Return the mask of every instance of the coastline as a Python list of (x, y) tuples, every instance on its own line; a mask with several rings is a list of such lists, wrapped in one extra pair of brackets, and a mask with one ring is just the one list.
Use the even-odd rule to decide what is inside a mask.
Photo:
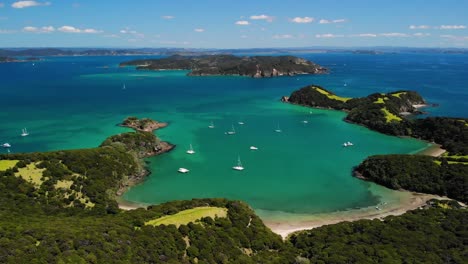
[(284, 240), (293, 233), (316, 228), (327, 225), (336, 224), (342, 222), (349, 222), (367, 219), (382, 219), (390, 215), (394, 216), (401, 215), (409, 211), (422, 207), (431, 199), (447, 199), (436, 195), (434, 195), (404, 191), (401, 191), (401, 197), (399, 202), (395, 203), (390, 203), (384, 206), (378, 211), (374, 206), (352, 210), (327, 213), (322, 213), (307, 215), (298, 215), (296, 220), (292, 214), (289, 219), (274, 220), (262, 219), (266, 226), (270, 228), (275, 233), (281, 235)]
[(435, 143), (429, 143), (432, 145), (414, 154), (419, 155), (425, 155), (435, 157), (439, 157), (447, 151), (441, 147), (443, 146)]

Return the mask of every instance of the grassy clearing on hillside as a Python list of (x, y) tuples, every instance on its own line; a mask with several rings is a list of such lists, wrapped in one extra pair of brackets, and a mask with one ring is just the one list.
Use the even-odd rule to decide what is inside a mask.
[(185, 225), (191, 222), (194, 222), (201, 219), (205, 217), (210, 217), (214, 219), (216, 217), (227, 217), (227, 208), (215, 207), (197, 207), (195, 208), (189, 209), (181, 211), (173, 215), (169, 215), (154, 219), (146, 222), (145, 225), (151, 225), (155, 226), (162, 225), (168, 225), (172, 224), (177, 226), (177, 227), (183, 224)]
[(36, 186), (36, 187), (40, 187), (41, 186), (43, 182), (42, 178), (44, 169), (40, 169), (36, 167), (36, 163), (30, 163), (25, 167), (23, 168), (19, 168), (17, 173), (15, 173), (15, 176), (20, 177)]
[(400, 97), (402, 94), (406, 94), (406, 92), (401, 92), (399, 93), (394, 93), (390, 95), (394, 96), (400, 98)]
[(5, 171), (14, 167), (19, 161), (20, 160), (0, 160), (0, 171)]
[(329, 99), (336, 100), (340, 101), (345, 102), (351, 99), (351, 98), (340, 97), (340, 96), (335, 95), (331, 94), (328, 92), (324, 90), (317, 87), (314, 87), (315, 90), (322, 94), (326, 95)]
[(381, 111), (384, 113), (386, 120), (387, 123), (394, 121), (400, 122), (403, 119), (396, 115), (395, 115), (392, 113), (386, 108), (382, 108)]

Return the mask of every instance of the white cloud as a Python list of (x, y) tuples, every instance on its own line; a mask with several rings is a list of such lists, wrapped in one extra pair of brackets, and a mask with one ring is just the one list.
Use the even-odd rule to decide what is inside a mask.
[(47, 6), (51, 4), (50, 2), (46, 2), (28, 1), (16, 1), (18, 2), (14, 2), (11, 6), (14, 8), (18, 8), (18, 9), (31, 7), (38, 6)]
[(236, 21), (235, 24), (238, 25), (249, 25), (250, 24), (249, 21), (243, 20), (239, 20), (241, 21)]
[(296, 17), (292, 19), (291, 18), (291, 22), (296, 23), (310, 23), (314, 21), (315, 19), (311, 17)]
[(322, 19), (318, 22), (321, 24), (325, 24), (338, 23), (343, 23), (347, 21), (344, 19), (338, 19), (332, 20)]
[(277, 34), (272, 37), (275, 39), (289, 39), (294, 38), (292, 35), (288, 34), (283, 34), (279, 35), (281, 34)]
[(344, 37), (344, 35), (338, 35), (332, 34), (328, 33), (330, 34), (318, 34), (314, 36), (317, 38), (333, 38)]
[(51, 26), (45, 26), (40, 28), (31, 26), (27, 26), (22, 29), (24, 32), (37, 33), (50, 33), (56, 30), (55, 29), (55, 28)]
[(102, 37), (111, 38), (120, 38), (120, 36), (116, 34), (108, 34), (110, 35), (105, 35)]
[(175, 18), (175, 16), (167, 15), (163, 16), (160, 17), (163, 19), (170, 20)]
[(205, 29), (201, 28), (197, 28), (193, 30), (196, 32), (199, 32), (200, 33), (205, 31)]
[(71, 26), (63, 26), (57, 29), (57, 30), (61, 32), (68, 33), (85, 33), (92, 34), (101, 33), (102, 31), (94, 29), (81, 29)]
[(427, 25), (410, 25), (409, 28), (410, 29), (414, 30), (415, 29), (428, 29), (431, 27)]
[(360, 33), (362, 34), (349, 35), (352, 37), (377, 37), (377, 34), (369, 33)]
[(263, 14), (259, 15), (254, 15), (250, 16), (250, 19), (253, 20), (265, 20), (269, 22), (272, 22), (274, 19), (274, 17)]
[(414, 33), (413, 36), (420, 37), (424, 37), (429, 36), (432, 34), (428, 33)]
[(435, 27), (443, 30), (449, 30), (460, 29), (464, 29), (468, 28), (464, 25), (442, 25), (439, 27)]
[(446, 38), (458, 41), (468, 41), (468, 36), (463, 36), (447, 35), (440, 35), (441, 38)]
[(142, 33), (140, 33), (134, 30), (130, 30), (130, 28), (126, 27), (126, 28), (119, 31), (122, 34), (130, 34), (134, 36), (132, 37), (141, 38), (145, 38), (145, 35)]
[(410, 35), (403, 33), (381, 33), (378, 35), (382, 36), (387, 37), (407, 37)]

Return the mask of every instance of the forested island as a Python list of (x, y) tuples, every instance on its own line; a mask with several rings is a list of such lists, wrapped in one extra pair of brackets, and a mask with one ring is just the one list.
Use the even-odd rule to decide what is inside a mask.
[(10, 57), (1, 57), (0, 55), (0, 63), (15, 62), (22, 62), (37, 61), (41, 59), (33, 57), (24, 58), (26, 59), (21, 59)]
[(320, 74), (327, 73), (327, 69), (310, 61), (300, 58), (292, 56), (263, 56), (241, 57), (230, 55), (215, 55), (193, 56), (184, 56), (174, 55), (166, 58), (156, 59), (149, 59), (135, 60), (121, 63), (120, 66), (135, 66), (139, 70), (189, 70), (188, 75), (193, 76), (226, 75), (248, 76), (257, 78), (266, 77), (289, 76), (300, 74)]

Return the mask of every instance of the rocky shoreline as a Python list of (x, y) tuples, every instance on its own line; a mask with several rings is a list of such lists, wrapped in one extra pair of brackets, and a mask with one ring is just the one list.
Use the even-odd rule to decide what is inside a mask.
[[(141, 169), (139, 173), (134, 175), (129, 175), (128, 179), (124, 180), (120, 185), (116, 193), (118, 197), (122, 196), (129, 188), (136, 185), (140, 183), (151, 173), (148, 169), (143, 159), (146, 158), (162, 154), (170, 151), (175, 148), (175, 145), (165, 141), (158, 141), (158, 143), (149, 150), (144, 152), (140, 151), (137, 154), (139, 161), (141, 165)], [(167, 126), (169, 123), (160, 122), (147, 118), (139, 119), (135, 117), (127, 117), (119, 126), (131, 128), (138, 132), (147, 133), (152, 133), (156, 130)], [(126, 205), (120, 206), (122, 202), (120, 198), (116, 198), (120, 208), (121, 207), (126, 207)], [(147, 142), (139, 142), (139, 146), (146, 146)], [(123, 205), (128, 203), (123, 202)], [(156, 137), (155, 135), (152, 136)]]

